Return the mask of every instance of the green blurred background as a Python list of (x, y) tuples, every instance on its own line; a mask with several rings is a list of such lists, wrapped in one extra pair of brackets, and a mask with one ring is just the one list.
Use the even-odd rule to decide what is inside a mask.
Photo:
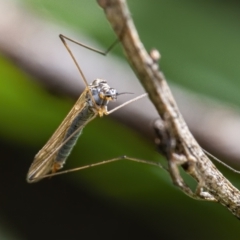
[[(164, 171), (150, 166), (127, 162), (120, 162), (90, 169), (40, 182), (32, 185), (26, 183), (25, 176), (33, 158), (56, 128), (73, 104), (74, 100), (53, 95), (35, 82), (34, 78), (17, 66), (5, 56), (1, 55), (0, 62), (1, 69), (0, 73), (1, 91), (0, 145), (2, 156), (0, 171), (1, 182), (0, 215), (0, 239), (93, 239), (97, 238), (114, 239), (146, 238), (153, 239), (239, 239), (240, 228), (239, 221), (235, 218), (222, 206), (212, 203), (195, 201), (187, 197), (172, 185), (170, 178)], [(155, 47), (161, 51), (161, 68), (168, 79), (195, 92), (239, 106), (240, 72), (239, 63), (240, 49), (239, 45), (240, 35), (239, 27), (240, 19), (239, 11), (240, 5), (239, 1), (172, 1), (141, 1), (133, 0), (128, 3), (141, 38), (147, 49)], [(82, 165), (125, 154), (145, 159), (158, 160), (159, 157), (152, 142), (148, 142), (137, 133), (108, 117), (93, 121), (84, 131), (77, 146), (70, 157), (66, 168)], [(94, 1), (84, 0), (33, 0), (24, 0), (24, 4), (37, 15), (52, 21), (67, 24), (75, 30), (87, 34), (105, 46), (114, 38), (102, 11)], [(225, 175), (229, 177), (235, 186), (240, 187), (239, 178), (223, 169)], [(121, 56), (121, 50), (114, 51)], [(188, 179), (189, 183), (195, 185)]]

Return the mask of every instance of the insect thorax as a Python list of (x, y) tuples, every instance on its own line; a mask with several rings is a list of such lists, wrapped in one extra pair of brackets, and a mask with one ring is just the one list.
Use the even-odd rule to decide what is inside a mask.
[(112, 88), (108, 85), (106, 80), (100, 79), (95, 79), (90, 85), (89, 83), (89, 88), (91, 92), (91, 94), (97, 106), (103, 108), (101, 107), (105, 107), (108, 105), (109, 101), (114, 101), (118, 98), (117, 97), (118, 94), (116, 89)]

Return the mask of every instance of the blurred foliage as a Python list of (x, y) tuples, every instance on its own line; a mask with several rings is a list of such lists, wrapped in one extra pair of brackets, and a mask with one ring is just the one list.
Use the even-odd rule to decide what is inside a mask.
[[(239, 105), (240, 101), (238, 91), (240, 84), (238, 80), (240, 75), (240, 70), (238, 67), (240, 50), (239, 45), (240, 32), (239, 31), (239, 3), (230, 1), (202, 1), (198, 3), (189, 0), (179, 1), (169, 0), (171, 1), (142, 1), (132, 0), (128, 2), (136, 25), (143, 42), (148, 49), (154, 47), (160, 50), (162, 57), (161, 66), (167, 78), (176, 83), (195, 91), (203, 94)], [(106, 45), (111, 44), (111, 39), (115, 39), (112, 31), (108, 29), (108, 24), (101, 9), (91, 1), (86, 0), (76, 1), (58, 1), (58, 5), (54, 0), (48, 1), (41, 0), (29, 1), (25, 0), (37, 10), (42, 13), (44, 12), (47, 16), (55, 17), (60, 21), (68, 24), (77, 31), (85, 32), (91, 35), (96, 39)]]
[[(162, 54), (161, 67), (167, 78), (176, 83), (192, 90), (236, 105), (240, 104), (238, 89), (240, 88), (240, 70), (238, 66), (240, 53), (239, 42), (240, 37), (239, 26), (239, 3), (232, 1), (192, 1), (188, 0), (180, 1), (133, 1), (128, 2), (143, 42), (148, 48), (157, 47)], [(102, 166), (66, 176), (59, 177), (78, 189), (83, 185), (93, 197), (104, 199), (117, 212), (121, 213), (123, 207), (132, 214), (130, 218), (134, 218), (133, 222), (139, 223), (139, 228), (145, 227), (147, 231), (168, 239), (184, 235), (184, 239), (238, 239), (239, 234), (239, 222), (225, 209), (217, 204), (194, 201), (185, 196), (173, 186), (167, 174), (163, 171), (153, 167), (124, 161)], [(58, 98), (48, 93), (42, 88), (34, 83), (34, 79), (3, 57), (0, 57), (1, 68), (0, 75), (1, 82), (0, 95), (1, 109), (0, 130), (1, 138), (7, 145), (20, 146), (22, 151), (29, 152), (37, 151), (47, 140), (64, 117), (73, 104), (71, 100)], [(107, 159), (125, 154), (143, 159), (158, 160), (159, 156), (155, 151), (153, 144), (145, 141), (137, 133), (114, 121), (109, 118), (95, 119), (84, 131), (67, 164), (66, 168), (87, 164)], [(28, 7), (33, 9), (40, 17), (66, 23), (75, 30), (87, 33), (107, 46), (114, 37), (101, 10), (94, 1), (84, 0), (79, 1), (69, 0), (37, 0), (33, 1), (24, 0)], [(34, 185), (27, 191), (34, 191), (44, 185)], [(24, 160), (27, 167), (31, 162), (31, 153), (28, 159)], [(32, 196), (31, 202), (36, 200), (44, 196)], [(63, 199), (59, 199), (59, 204), (65, 208)], [(49, 185), (49, 181), (45, 181), (44, 186)], [(166, 234), (168, 225), (170, 235)], [(22, 186), (27, 183), (21, 181)], [(190, 184), (195, 184), (190, 180)]]

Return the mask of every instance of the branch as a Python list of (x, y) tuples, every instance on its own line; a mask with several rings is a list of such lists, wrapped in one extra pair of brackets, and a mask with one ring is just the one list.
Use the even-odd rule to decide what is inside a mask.
[[(127, 6), (125, 0), (98, 0), (99, 5), (104, 9), (107, 18), (112, 27), (122, 44), (124, 50), (129, 62), (142, 85), (148, 94), (158, 113), (162, 120), (156, 123), (155, 127), (161, 132), (165, 132), (164, 136), (168, 136), (168, 140), (165, 145), (170, 147), (166, 154), (168, 160), (170, 173), (174, 183), (183, 191), (188, 195), (196, 199), (215, 201), (220, 203), (225, 206), (236, 216), (240, 219), (240, 197), (239, 190), (234, 187), (217, 169), (204, 153), (190, 132), (179, 110), (170, 90), (163, 74), (158, 68), (155, 59), (148, 54), (140, 40)], [(179, 173), (178, 166), (182, 166), (184, 170), (198, 182), (197, 190), (193, 193), (181, 177)], [(158, 140), (162, 142), (163, 138), (159, 136)]]

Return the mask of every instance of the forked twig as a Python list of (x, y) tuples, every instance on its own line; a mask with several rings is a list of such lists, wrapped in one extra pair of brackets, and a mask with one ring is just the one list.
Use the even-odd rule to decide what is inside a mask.
[[(158, 70), (155, 59), (150, 57), (140, 40), (127, 6), (125, 0), (98, 0), (99, 5), (104, 9), (107, 18), (116, 34), (121, 42), (129, 62), (141, 83), (149, 95), (150, 99), (156, 108), (161, 118), (168, 136), (168, 140), (174, 143), (167, 153), (169, 165), (169, 170), (174, 183), (183, 191), (188, 195), (196, 199), (216, 201), (227, 207), (236, 217), (240, 218), (240, 193), (217, 169), (211, 161), (207, 157), (190, 132), (179, 110), (170, 90), (162, 72)], [(195, 193), (186, 185), (178, 170), (178, 166), (182, 166), (185, 171), (195, 179), (198, 183)]]

